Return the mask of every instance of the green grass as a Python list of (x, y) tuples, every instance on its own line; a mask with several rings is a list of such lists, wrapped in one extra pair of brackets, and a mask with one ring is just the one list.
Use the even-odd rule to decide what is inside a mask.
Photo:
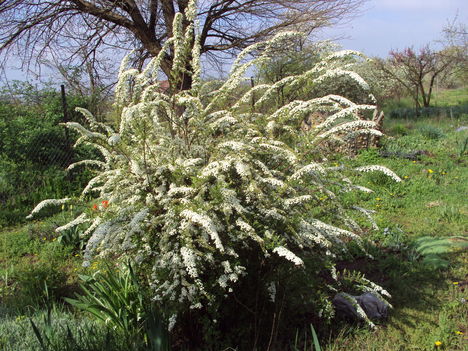
[[(129, 350), (129, 341), (102, 324), (97, 323), (87, 316), (73, 314), (58, 305), (49, 310), (38, 310), (28, 314), (0, 314), (0, 349), (4, 351), (42, 351), (46, 350), (55, 351), (106, 351), (108, 350), (119, 351)], [(36, 329), (37, 334), (33, 331)]]
[(22, 313), (43, 307), (44, 286), (47, 285), (50, 297), (60, 303), (64, 296), (72, 297), (74, 292), (78, 289), (78, 273), (83, 272), (80, 255), (75, 246), (69, 245), (60, 241), (60, 235), (54, 231), (59, 226), (76, 217), (79, 209), (66, 208), (63, 212), (41, 220), (31, 221), (25, 225), (0, 229), (0, 300), (3, 307), (17, 313)]
[[(361, 195), (362, 206), (376, 211), (375, 219), (380, 228), (377, 232), (369, 228), (366, 238), (373, 261), (356, 249), (352, 259), (339, 264), (338, 269), (357, 269), (389, 291), (393, 297), (390, 301), (394, 307), (388, 320), (373, 331), (365, 327), (337, 322), (332, 323), (332, 328), (317, 323), (313, 324), (320, 338), (321, 349), (329, 351), (348, 350), (377, 351), (437, 350), (463, 351), (468, 349), (468, 304), (461, 299), (468, 299), (466, 292), (468, 281), (468, 252), (459, 245), (445, 246), (454, 237), (468, 238), (468, 208), (466, 179), (468, 179), (468, 152), (462, 148), (468, 136), (468, 131), (455, 132), (457, 127), (468, 124), (466, 116), (456, 119), (437, 117), (406, 121), (386, 119), (384, 127), (388, 136), (383, 142), (383, 148), (391, 157), (382, 157), (379, 150), (362, 151), (355, 159), (342, 159), (338, 161), (351, 165), (380, 164), (394, 170), (404, 181), (396, 183), (379, 174), (367, 173), (359, 176), (360, 184), (375, 189), (374, 193)], [(78, 209), (69, 209), (64, 213), (21, 226), (0, 229), (0, 348), (7, 350), (31, 350), (40, 349), (29, 320), (30, 316), (42, 332), (49, 331), (55, 338), (56, 350), (64, 347), (60, 340), (67, 340), (67, 332), (62, 327), (66, 318), (74, 335), (83, 335), (93, 328), (97, 328), (97, 334), (79, 340), (84, 345), (88, 342), (96, 343), (94, 350), (118, 349), (117, 344), (123, 345), (118, 335), (108, 334), (105, 326), (81, 314), (64, 309), (55, 310), (53, 328), (47, 330), (44, 318), (49, 301), (60, 307), (64, 296), (72, 296), (78, 289), (78, 273), (90, 273), (81, 266), (81, 259), (76, 247), (60, 243), (54, 229), (78, 213)], [(318, 343), (312, 342), (310, 323), (302, 330), (298, 330), (298, 340), (291, 340), (291, 347), (302, 350), (316, 350)], [(441, 92), (434, 101), (441, 104), (466, 103), (468, 92), (464, 90)], [(418, 238), (433, 237), (426, 242), (439, 246), (435, 252), (438, 260), (435, 265), (426, 259), (428, 253), (420, 249)], [(425, 151), (414, 161), (401, 157), (416, 150)], [(436, 349), (435, 341), (443, 343)], [(439, 265), (442, 260), (448, 265)], [(43, 291), (46, 283), (48, 292)]]
[(441, 90), (435, 92), (432, 98), (432, 104), (436, 106), (451, 106), (463, 104), (467, 102), (468, 96), (468, 88), (464, 88), (447, 90)]
[[(345, 327), (331, 332), (330, 340), (324, 349), (329, 351), (344, 350), (382, 351), (415, 350), (468, 350), (468, 303), (461, 302), (468, 297), (462, 287), (468, 282), (468, 254), (466, 247), (468, 236), (468, 206), (466, 181), (468, 177), (468, 153), (460, 154), (462, 142), (468, 137), (468, 131), (456, 132), (456, 128), (461, 125), (468, 125), (468, 119), (456, 120), (433, 118), (402, 125), (399, 121), (387, 121), (385, 128), (390, 131), (404, 131), (386, 139), (383, 148), (400, 155), (416, 150), (424, 150), (425, 154), (415, 161), (394, 157), (382, 158), (377, 150), (364, 151), (356, 159), (349, 161), (356, 166), (369, 162), (387, 166), (403, 178), (403, 183), (394, 183), (377, 174), (367, 174), (361, 177), (363, 183), (376, 191), (365, 199), (364, 204), (369, 208), (377, 211), (376, 220), (381, 229), (368, 235), (368, 239), (377, 243), (378, 249), (374, 249), (375, 261), (356, 257), (354, 268), (360, 269), (375, 281), (381, 283), (393, 296), (391, 302), (394, 307), (388, 322), (374, 331), (362, 328)], [(438, 246), (434, 252), (440, 252), (436, 263), (447, 262), (449, 267), (431, 265), (418, 247), (417, 238), (435, 237), (429, 241)], [(464, 244), (447, 249), (444, 245), (449, 241), (443, 238), (459, 236)], [(437, 340), (443, 343), (438, 347), (434, 346)]]
[[(454, 89), (448, 89), (434, 90), (431, 99), (431, 106), (441, 106), (439, 107), (453, 106), (466, 104), (468, 101), (468, 88), (464, 88)], [(414, 102), (412, 98), (408, 97), (403, 97), (397, 100), (385, 101), (384, 108), (385, 112), (389, 112), (393, 109), (402, 108), (414, 108)]]
[(417, 117), (413, 99), (406, 97), (398, 99), (385, 101), (383, 105), (383, 109), (387, 117), (399, 119), (400, 120), (413, 121), (417, 119), (430, 117), (449, 118), (453, 120), (464, 118), (468, 115), (468, 88), (460, 88), (458, 89), (434, 91), (432, 97), (430, 107), (421, 107), (419, 110), (419, 115)]

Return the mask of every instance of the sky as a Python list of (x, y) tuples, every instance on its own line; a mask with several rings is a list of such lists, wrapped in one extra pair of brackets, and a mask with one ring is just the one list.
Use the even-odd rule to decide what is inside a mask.
[[(411, 46), (418, 48), (443, 38), (442, 31), (445, 25), (456, 17), (459, 23), (468, 23), (468, 0), (368, 0), (362, 8), (360, 14), (353, 19), (337, 27), (326, 30), (319, 34), (321, 39), (340, 38), (338, 42), (346, 49), (358, 50), (369, 56), (375, 56), (386, 57), (391, 49), (401, 49)], [(8, 79), (18, 79), (22, 80), (31, 79), (31, 75), (27, 76), (17, 70), (10, 69), (6, 72)], [(438, 44), (433, 44), (435, 48)]]
[(361, 14), (349, 22), (338, 27), (325, 31), (320, 35), (324, 38), (332, 37), (346, 37), (337, 41), (346, 49), (359, 50), (369, 56), (375, 56), (386, 57), (391, 49), (401, 49), (411, 46), (418, 48), (443, 38), (442, 31), (444, 27), (457, 16), (458, 22), (468, 24), (468, 0), (369, 0), (361, 10)]

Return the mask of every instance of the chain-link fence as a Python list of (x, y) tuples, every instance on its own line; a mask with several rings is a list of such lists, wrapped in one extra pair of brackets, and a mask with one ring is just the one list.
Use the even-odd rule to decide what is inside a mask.
[(75, 106), (68, 106), (63, 86), (61, 94), (57, 92), (37, 106), (28, 105), (27, 101), (16, 102), (4, 101), (0, 103), (0, 226), (12, 225), (24, 221), (26, 216), (36, 203), (47, 198), (57, 198), (75, 194), (88, 178), (85, 171), (77, 169), (67, 172), (66, 168), (72, 163), (88, 156), (90, 151), (83, 147), (76, 149), (73, 146), (78, 136), (65, 128), (61, 123), (70, 120), (75, 120), (79, 118), (72, 110)]

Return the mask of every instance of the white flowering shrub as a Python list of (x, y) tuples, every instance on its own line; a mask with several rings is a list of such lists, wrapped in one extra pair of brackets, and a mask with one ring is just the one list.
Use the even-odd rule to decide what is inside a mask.
[[(354, 133), (377, 133), (372, 122), (359, 120), (355, 115), (358, 110), (373, 110), (374, 106), (356, 104), (342, 97), (331, 95), (306, 101), (294, 101), (270, 114), (246, 112), (251, 94), (255, 92), (258, 104), (268, 104), (277, 83), (254, 87), (238, 101), (230, 105), (225, 104), (244, 81), (244, 74), (249, 67), (267, 60), (275, 46), (294, 37), (296, 33), (280, 33), (269, 42), (256, 44), (244, 50), (233, 65), (230, 76), (220, 88), (205, 95), (200, 76), (200, 53), (197, 36), (193, 37), (195, 8), (192, 0), (189, 20), (192, 24), (184, 33), (180, 32), (182, 16), (177, 14), (174, 25), (175, 36), (166, 43), (163, 51), (140, 72), (122, 63), (116, 93), (116, 103), (121, 111), (120, 125), (117, 130), (96, 121), (88, 111), (81, 110), (89, 123), (89, 128), (71, 122), (66, 125), (82, 134), (77, 143), (93, 144), (102, 154), (104, 161), (81, 162), (100, 169), (83, 191), (83, 199), (89, 194), (99, 197), (102, 205), (85, 213), (64, 228), (88, 222), (89, 226), (84, 235), (90, 236), (84, 254), (86, 265), (96, 257), (129, 257), (142, 267), (150, 267), (148, 277), (154, 299), (173, 312), (172, 325), (178, 312), (209, 306), (236, 291), (237, 284), (251, 273), (251, 266), (274, 267), (282, 266), (292, 270), (305, 270), (306, 259), (315, 261), (315, 266), (333, 272), (333, 263), (341, 254), (350, 240), (360, 241), (360, 229), (349, 214), (357, 209), (344, 207), (339, 200), (339, 193), (351, 191), (372, 191), (349, 181), (341, 167), (330, 167), (319, 160), (313, 162), (303, 156), (329, 137)], [(157, 75), (160, 62), (166, 51), (174, 55), (174, 75), (171, 79), (174, 87), (180, 74), (191, 74), (193, 84), (191, 89), (168, 95), (160, 93)], [(314, 84), (324, 84), (338, 76), (346, 76), (352, 83), (367, 87), (359, 76), (336, 66), (335, 55), (314, 68)], [(311, 133), (299, 136), (298, 127), (304, 115), (319, 108), (331, 111), (331, 116)], [(286, 78), (282, 84), (300, 85), (310, 77), (310, 71), (297, 76)], [(382, 171), (399, 182), (398, 177), (387, 168), (372, 166), (355, 171)], [(271, 291), (272, 281), (263, 281), (265, 291)], [(253, 51), (257, 54), (255, 59), (247, 59)]]

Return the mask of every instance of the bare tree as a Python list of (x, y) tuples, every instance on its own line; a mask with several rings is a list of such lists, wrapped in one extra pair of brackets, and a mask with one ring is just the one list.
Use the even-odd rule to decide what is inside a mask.
[(444, 41), (446, 46), (458, 47), (462, 49), (465, 53), (468, 49), (468, 35), (467, 24), (460, 22), (457, 15), (453, 20), (448, 22), (446, 26), (443, 29)]
[(456, 55), (457, 59), (455, 65), (455, 75), (459, 80), (462, 86), (466, 86), (468, 82), (468, 32), (466, 23), (459, 22), (457, 15), (453, 20), (449, 22), (443, 29), (444, 38), (441, 42), (444, 46), (448, 54)]
[(459, 52), (449, 48), (439, 51), (432, 50), (428, 45), (416, 51), (412, 48), (407, 48), (401, 51), (391, 51), (389, 60), (375, 59), (375, 63), (385, 79), (393, 80), (399, 83), (412, 96), (418, 114), (422, 101), (422, 106), (426, 107), (430, 106), (431, 97), (435, 81), (439, 76), (441, 78), (450, 73), (450, 69), (460, 58)]
[[(104, 56), (106, 50), (137, 48), (140, 62), (159, 53), (164, 43), (172, 34), (172, 23), (176, 12), (185, 13), (190, 0), (10, 0), (0, 0), (0, 49), (5, 55), (11, 53), (20, 54), (26, 65), (39, 57), (47, 56), (52, 52), (71, 53), (65, 58), (74, 59), (86, 50), (86, 54), (83, 59), (91, 59), (98, 53)], [(198, 14), (202, 53), (215, 55), (219, 53), (231, 53), (248, 45), (267, 38), (276, 32), (299, 26), (308, 33), (318, 28), (331, 25), (355, 13), (364, 0), (205, 0), (199, 0)], [(173, 59), (169, 53), (164, 59), (162, 66), (164, 73), (169, 76)], [(184, 77), (181, 89), (187, 89), (191, 85), (190, 77)]]

